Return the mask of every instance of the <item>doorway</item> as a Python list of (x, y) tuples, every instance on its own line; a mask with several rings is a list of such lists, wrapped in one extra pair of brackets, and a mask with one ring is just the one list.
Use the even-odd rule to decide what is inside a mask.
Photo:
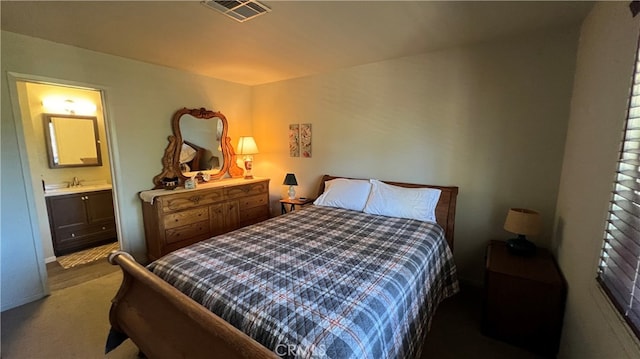
[[(49, 289), (59, 289), (60, 277), (66, 285), (94, 278), (99, 274), (112, 269), (110, 265), (96, 269), (79, 261), (72, 261), (78, 265), (70, 270), (60, 265), (60, 258), (78, 251), (87, 250), (113, 242), (118, 247), (119, 229), (114, 182), (110, 143), (109, 128), (105, 114), (103, 90), (94, 88), (21, 78), (15, 81), (20, 113), (15, 115), (22, 123), (23, 132), (18, 131), (18, 136), (23, 135), (33, 187), (33, 203), (29, 204), (36, 215), (43, 258), (47, 268)], [(71, 133), (70, 147), (79, 152), (78, 142), (94, 143), (94, 154), (81, 155), (83, 163), (60, 166), (52, 165), (56, 149), (56, 140), (49, 132), (55, 125), (47, 122), (51, 114), (66, 119), (92, 118), (95, 131), (95, 139), (86, 140), (86, 134)], [(51, 217), (51, 202), (59, 204), (64, 197), (70, 204), (77, 203), (75, 209), (62, 211), (58, 208), (53, 213), (63, 213), (68, 222), (57, 226), (55, 217)], [(91, 272), (88, 276), (82, 271), (83, 267)], [(63, 140), (61, 136), (56, 139), (61, 144)], [(103, 211), (110, 206), (110, 214)], [(105, 200), (110, 204), (105, 206)], [(91, 207), (91, 203), (98, 204)]]

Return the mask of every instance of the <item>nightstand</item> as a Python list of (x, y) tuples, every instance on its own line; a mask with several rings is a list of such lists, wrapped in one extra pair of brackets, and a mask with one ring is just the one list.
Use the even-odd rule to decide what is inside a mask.
[(290, 205), (290, 207), (289, 211), (293, 211), (294, 210), (296, 205), (301, 206), (311, 203), (316, 199), (314, 198), (297, 198), (293, 199), (282, 199), (279, 201), (281, 205), (281, 213), (283, 214), (287, 213), (286, 205)]
[(554, 357), (558, 351), (563, 319), (567, 289), (566, 282), (550, 252), (538, 247), (536, 254), (530, 257), (516, 256), (509, 253), (504, 241), (491, 241), (487, 249), (486, 257), (484, 297), (482, 327), (484, 334), (527, 349), (538, 354)]

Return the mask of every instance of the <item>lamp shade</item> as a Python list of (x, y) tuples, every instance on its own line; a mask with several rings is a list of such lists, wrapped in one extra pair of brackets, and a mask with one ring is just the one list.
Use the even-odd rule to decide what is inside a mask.
[(540, 232), (541, 222), (540, 214), (534, 210), (519, 208), (511, 208), (508, 212), (504, 227), (506, 231), (520, 235), (534, 235)]
[(239, 138), (239, 140), (237, 148), (237, 153), (241, 155), (249, 155), (256, 154), (259, 152), (255, 141), (253, 137), (251, 136), (244, 136)]
[(287, 173), (284, 180), (283, 185), (296, 186), (298, 185), (295, 175), (292, 173)]

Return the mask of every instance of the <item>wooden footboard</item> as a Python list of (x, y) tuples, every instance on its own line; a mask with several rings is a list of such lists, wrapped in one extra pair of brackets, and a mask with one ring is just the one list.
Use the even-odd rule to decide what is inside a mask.
[(127, 252), (118, 251), (110, 254), (109, 263), (120, 266), (123, 272), (123, 282), (112, 303), (110, 311), (110, 321), (113, 330), (126, 334), (148, 358), (278, 358), (275, 354), (257, 342), (156, 276), (134, 260)]

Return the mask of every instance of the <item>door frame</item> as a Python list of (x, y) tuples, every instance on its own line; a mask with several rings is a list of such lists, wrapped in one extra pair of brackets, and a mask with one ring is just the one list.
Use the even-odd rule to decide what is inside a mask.
[(122, 183), (120, 175), (120, 166), (115, 126), (107, 100), (109, 88), (105, 86), (80, 82), (13, 72), (8, 72), (7, 75), (13, 115), (16, 128), (18, 147), (20, 158), (23, 181), (27, 198), (27, 204), (31, 227), (32, 240), (36, 258), (39, 264), (38, 269), (41, 283), (45, 296), (50, 293), (46, 268), (46, 259), (43, 252), (42, 243), (42, 236), (51, 238), (43, 188), (38, 175), (34, 175), (29, 156), (29, 147), (25, 135), (24, 121), (20, 106), (17, 82), (24, 82), (38, 83), (55, 86), (80, 88), (99, 92), (102, 104), (104, 122), (109, 159), (113, 196), (114, 210), (116, 225), (116, 230), (120, 247), (126, 250), (126, 245), (123, 241), (121, 219), (118, 197), (119, 184)]

